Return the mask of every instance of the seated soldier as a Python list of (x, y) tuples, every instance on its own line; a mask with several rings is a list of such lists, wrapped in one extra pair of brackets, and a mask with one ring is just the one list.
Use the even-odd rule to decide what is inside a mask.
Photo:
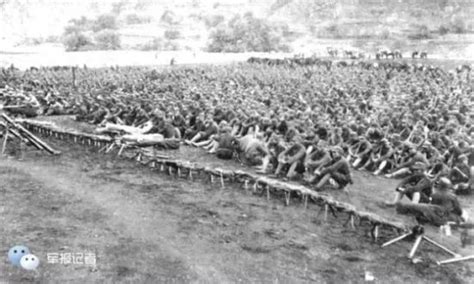
[(395, 162), (394, 157), (395, 151), (386, 138), (381, 139), (381, 145), (378, 152), (372, 159), (373, 164), (376, 169), (374, 172), (374, 175), (378, 175), (389, 170), (395, 166)]
[(343, 142), (342, 133), (342, 129), (340, 128), (336, 128), (332, 129), (330, 133), (331, 133), (328, 140), (329, 145), (334, 146), (342, 146)]
[[(425, 154), (413, 147), (410, 147), (408, 155), (405, 162), (398, 164), (394, 171), (390, 173), (385, 175), (385, 177), (390, 178), (395, 178), (407, 175), (412, 173), (416, 171), (419, 166), (424, 165), (425, 167), (429, 167), (429, 162), (426, 157)], [(418, 166), (414, 165), (418, 164)]]
[(66, 113), (64, 102), (61, 101), (60, 98), (56, 98), (55, 100), (51, 99), (52, 100), (48, 101), (47, 110), (45, 110), (45, 115), (49, 116), (50, 115), (62, 115)]
[[(206, 145), (209, 141), (207, 141), (212, 135), (217, 133), (218, 131), (218, 127), (217, 123), (213, 120), (212, 115), (208, 115), (204, 125), (204, 130), (199, 132), (190, 140), (185, 140), (185, 144), (193, 145), (198, 147), (204, 145), (202, 144)], [(205, 142), (207, 143), (200, 144), (197, 142)]]
[(236, 117), (235, 117), (230, 121), (230, 125), (232, 128), (231, 134), (235, 136), (236, 135), (239, 133), (242, 127), (242, 122), (241, 124), (240, 118)]
[(353, 182), (348, 161), (343, 157), (343, 152), (342, 148), (338, 147), (334, 147), (330, 149), (331, 162), (318, 171), (313, 172), (319, 179), (317, 184), (314, 188), (317, 190), (321, 189), (327, 182), (329, 182), (337, 187), (337, 188), (342, 189), (348, 184), (352, 184)]
[(192, 138), (199, 133), (205, 130), (205, 122), (204, 115), (201, 111), (201, 113), (197, 115), (193, 114), (189, 114), (187, 118), (189, 127), (186, 130), (184, 136), (185, 139), (190, 139)]
[[(221, 159), (229, 160), (233, 157), (235, 141), (235, 137), (231, 134), (232, 129), (229, 127), (225, 127), (227, 128), (222, 129), (220, 135), (216, 138), (217, 146), (215, 150), (214, 151), (215, 152), (217, 157)], [(210, 153), (213, 153), (213, 148), (212, 150), (211, 148)]]
[(359, 137), (356, 132), (349, 130), (347, 137), (347, 138), (343, 143), (342, 148), (348, 153), (346, 157), (346, 160), (349, 162), (355, 155), (356, 150), (360, 140)]
[(219, 126), (218, 133), (211, 135), (210, 139), (199, 143), (195, 143), (201, 146), (205, 149), (210, 153), (215, 153), (217, 149), (219, 146), (219, 142), (221, 135), (226, 134), (232, 130), (225, 120), (222, 120), (219, 124)]
[(469, 181), (470, 177), (470, 168), (468, 164), (468, 158), (466, 155), (462, 154), (457, 159), (457, 161), (453, 166), (449, 174), (449, 178), (453, 184), (455, 186), (460, 183), (466, 183)]
[(304, 162), (305, 170), (305, 181), (311, 183), (315, 182), (318, 177), (314, 173), (321, 170), (326, 165), (331, 162), (331, 157), (329, 151), (323, 148), (316, 148), (314, 151), (307, 155)]
[(421, 202), (424, 203), (428, 202), (431, 195), (432, 184), (432, 180), (429, 178), (424, 170), (426, 169), (425, 165), (420, 163), (416, 163), (412, 168), (414, 173), (401, 181), (395, 189), (396, 192), (394, 200), (392, 203), (386, 202), (386, 205), (394, 205), (398, 202), (405, 196), (410, 199), (413, 203), (417, 203)]
[(462, 209), (456, 196), (451, 192), (452, 184), (448, 178), (442, 177), (434, 186), (434, 192), (428, 202), (423, 204), (405, 203), (397, 203), (397, 212), (401, 214), (411, 214), (416, 216), (418, 222), (423, 223), (429, 223), (438, 226), (444, 225), (448, 222), (454, 222), (458, 223), (467, 221), (468, 217), (467, 212)]
[[(459, 175), (462, 180), (456, 183), (453, 187), (455, 193), (461, 195), (469, 195), (473, 193), (474, 191), (474, 166), (469, 168), (468, 164), (468, 160), (467, 156), (463, 155), (462, 154), (459, 158), (459, 159), (462, 164), (467, 165), (467, 170), (470, 172), (464, 172), (464, 170), (458, 170), (454, 167), (453, 171), (455, 170), (456, 171), (456, 175)], [(466, 167), (461, 167), (464, 168)]]
[(363, 160), (359, 165), (359, 170), (369, 170), (369, 171), (373, 170), (374, 165), (378, 160), (380, 156), (380, 152), (382, 148), (382, 143), (378, 143), (381, 141), (376, 141), (370, 140), (372, 145), (372, 148), (369, 154), (368, 153), (368, 158), (365, 159), (365, 163)]
[(258, 132), (258, 117), (257, 115), (253, 115), (253, 116), (248, 117), (242, 124), (239, 134), (236, 136), (244, 136), (248, 134), (254, 134)]
[(449, 174), (450, 170), (448, 166), (444, 163), (444, 158), (441, 156), (435, 158), (432, 165), (428, 168), (427, 173), (429, 179), (433, 180), (437, 180), (441, 177), (447, 177)]
[(93, 124), (98, 124), (103, 121), (106, 115), (107, 115), (107, 111), (106, 108), (97, 103), (94, 103), (93, 108), (93, 109), (85, 118), (88, 123)]
[(270, 154), (264, 142), (262, 141), (263, 135), (258, 135), (255, 138), (253, 134), (249, 134), (234, 141), (234, 148), (238, 154), (238, 159), (244, 163), (251, 166), (256, 166), (261, 165), (260, 169), (265, 172), (268, 166), (270, 159)]
[(179, 138), (180, 138), (184, 135), (186, 128), (186, 121), (183, 116), (179, 111), (178, 109), (175, 109), (174, 112), (171, 117), (172, 117), (172, 125), (177, 129), (179, 134)]
[(422, 146), (422, 152), (424, 153), (430, 164), (432, 164), (438, 157), (442, 157), (441, 153), (428, 141), (425, 141)]
[(295, 135), (290, 142), (290, 147), (286, 150), (281, 153), (278, 158), (278, 165), (274, 175), (280, 175), (282, 170), (287, 166), (289, 167), (286, 178), (291, 179), (295, 177), (298, 171), (302, 173), (304, 168), (303, 166), (304, 158), (306, 150), (302, 143), (302, 139), (300, 135)]
[[(269, 163), (272, 165), (270, 169), (269, 168), (270, 172), (274, 172), (276, 169), (278, 165), (278, 158), (281, 153), (286, 150), (286, 144), (284, 141), (283, 137), (272, 132), (268, 141), (267, 146), (269, 153)], [(262, 170), (258, 172), (261, 173), (266, 173), (266, 172)]]
[(150, 116), (147, 111), (146, 112), (143, 106), (138, 106), (136, 112), (135, 117), (132, 123), (130, 124), (133, 126), (138, 126), (143, 124), (150, 120)]
[(351, 153), (353, 154), (354, 162), (352, 165), (355, 168), (357, 168), (365, 163), (366, 163), (370, 156), (370, 152), (372, 151), (372, 147), (371, 143), (364, 137), (362, 135), (359, 139), (359, 142), (351, 147)]
[(123, 125), (124, 123), (119, 117), (123, 110), (116, 106), (112, 106), (110, 110), (108, 109), (106, 109), (107, 113), (104, 118), (100, 125), (105, 125), (105, 123), (121, 124)]
[(35, 117), (42, 113), (41, 105), (36, 97), (32, 94), (28, 94), (24, 95), (19, 95), (20, 98), (21, 96), (21, 100), (18, 100), (16, 104), (14, 105), (7, 105), (2, 108), (13, 114), (22, 115), (26, 117)]

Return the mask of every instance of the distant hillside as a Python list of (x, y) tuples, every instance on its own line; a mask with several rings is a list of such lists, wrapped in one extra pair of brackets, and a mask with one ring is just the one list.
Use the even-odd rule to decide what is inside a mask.
[(103, 14), (110, 14), (116, 17), (123, 48), (142, 48), (157, 42), (170, 48), (193, 50), (203, 49), (209, 43), (209, 34), (226, 23), (236, 15), (242, 15), (250, 11), (256, 18), (263, 18), (276, 25), (281, 24), (287, 25), (291, 45), (296, 49), (307, 44), (315, 44), (315, 39), (353, 39), (355, 45), (363, 45), (366, 40), (387, 40), (392, 45), (405, 45), (407, 40), (427, 40), (454, 33), (472, 33), (474, 25), (474, 1), (470, 0), (289, 0), (223, 0), (219, 1), (191, 0), (172, 1), (168, 0), (79, 0), (0, 0), (0, 26), (0, 42), (14, 44), (37, 44), (47, 42), (59, 42), (66, 26), (71, 19), (84, 16), (91, 19)]

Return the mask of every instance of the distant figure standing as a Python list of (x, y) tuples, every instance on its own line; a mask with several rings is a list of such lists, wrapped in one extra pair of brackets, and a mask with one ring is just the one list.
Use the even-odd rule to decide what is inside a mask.
[(173, 58), (175, 57), (171, 58), (170, 63), (170, 64), (172, 67), (175, 63), (175, 58)]

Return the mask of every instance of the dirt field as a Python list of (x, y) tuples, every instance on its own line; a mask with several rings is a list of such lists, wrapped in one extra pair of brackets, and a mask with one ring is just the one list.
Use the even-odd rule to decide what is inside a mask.
[[(12, 65), (21, 69), (26, 69), (32, 66), (40, 67), (55, 66), (77, 66), (82, 67), (86, 65), (91, 68), (97, 67), (124, 66), (149, 66), (158, 67), (169, 66), (171, 59), (174, 58), (177, 65), (214, 64), (226, 64), (246, 61), (250, 57), (282, 58), (293, 57), (294, 54), (288, 53), (259, 53), (255, 52), (241, 53), (210, 53), (204, 52), (170, 51), (159, 52), (151, 51), (138, 51), (130, 50), (108, 51), (66, 52), (61, 48), (52, 48), (48, 49), (17, 51), (4, 51), (0, 50), (0, 67), (8, 67)], [(449, 56), (438, 54), (432, 55), (431, 53), (428, 60), (413, 60), (409, 58), (408, 51), (412, 49), (407, 48), (404, 57), (407, 62), (412, 62), (442, 66), (448, 69), (453, 69), (464, 63), (473, 64), (473, 56), (472, 52), (466, 54), (462, 56), (453, 55)], [(304, 55), (309, 56), (314, 54), (321, 58), (326, 58), (327, 55), (326, 46), (332, 46), (343, 49), (346, 46), (350, 46), (349, 41), (336, 41), (322, 41), (318, 43), (317, 47), (306, 51)], [(335, 60), (348, 60), (342, 57)], [(371, 55), (371, 59), (375, 56), (371, 53), (367, 53)]]
[[(56, 158), (30, 150), (23, 161), (2, 157), (0, 161), (0, 207), (2, 228), (0, 242), (3, 256), (15, 244), (27, 245), (43, 262), (35, 273), (12, 267), (4, 256), (0, 264), (0, 283), (56, 282), (87, 283), (238, 283), (309, 283), (363, 283), (365, 272), (371, 272), (379, 283), (469, 283), (474, 277), (472, 264), (437, 266), (434, 261), (450, 257), (427, 245), (422, 245), (419, 254), (423, 261), (412, 265), (406, 257), (412, 243), (404, 242), (382, 249), (379, 244), (396, 235), (383, 231), (379, 243), (373, 243), (368, 235), (369, 227), (360, 227), (355, 231), (342, 226), (346, 218), (330, 217), (327, 223), (316, 217), (318, 210), (313, 204), (306, 211), (299, 202), (287, 207), (278, 199), (267, 200), (263, 197), (247, 193), (236, 185), (229, 185), (224, 189), (199, 181), (192, 182), (174, 178), (138, 165), (131, 161), (97, 153), (90, 149), (60, 141), (47, 140), (64, 153)], [(83, 265), (47, 263), (47, 253), (92, 252), (97, 256), (97, 267)], [(394, 181), (374, 179), (356, 172), (356, 184), (368, 194), (391, 185)], [(14, 146), (7, 154), (18, 157)]]

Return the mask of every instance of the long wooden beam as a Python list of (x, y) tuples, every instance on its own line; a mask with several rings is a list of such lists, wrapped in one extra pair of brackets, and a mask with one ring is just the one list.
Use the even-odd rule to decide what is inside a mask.
[[(171, 174), (174, 170), (172, 169), (185, 169), (190, 172), (196, 171), (205, 173), (212, 177), (219, 177), (223, 179), (245, 183), (253, 183), (254, 187), (263, 186), (268, 190), (283, 191), (291, 196), (291, 193), (305, 197), (305, 200), (311, 200), (316, 203), (323, 204), (326, 208), (328, 205), (330, 209), (344, 212), (348, 214), (352, 217), (355, 216), (362, 220), (368, 221), (374, 226), (376, 230), (381, 226), (403, 231), (407, 231), (408, 227), (404, 224), (400, 222), (394, 222), (373, 213), (359, 210), (351, 204), (336, 200), (332, 196), (314, 191), (302, 185), (293, 184), (240, 170), (235, 171), (217, 168), (206, 167), (184, 160), (154, 157), (148, 157), (150, 158), (145, 164), (155, 167), (159, 165), (162, 170), (167, 168)], [(105, 136), (74, 132), (69, 132), (66, 130), (42, 123), (34, 121), (24, 120), (23, 123), (30, 127), (39, 131), (43, 131), (55, 133), (67, 133), (76, 135), (85, 139), (93, 139), (108, 142), (113, 142), (112, 138)], [(138, 156), (146, 156), (146, 152), (142, 149), (131, 149), (135, 153), (129, 157), (134, 159)]]

